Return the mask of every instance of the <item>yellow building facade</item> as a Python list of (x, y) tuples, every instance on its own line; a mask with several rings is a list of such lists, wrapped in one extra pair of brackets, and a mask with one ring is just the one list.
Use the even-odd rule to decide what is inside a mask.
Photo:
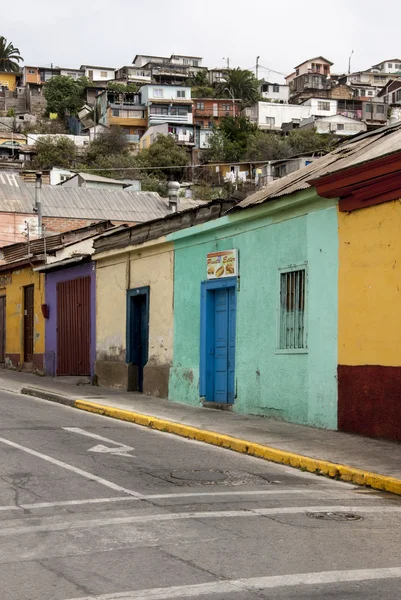
[(43, 370), (45, 347), (45, 320), (42, 313), (42, 306), (45, 302), (45, 280), (44, 275), (34, 272), (31, 266), (26, 266), (18, 269), (0, 272), (0, 299), (5, 307), (5, 320), (4, 324), (5, 336), (3, 352), (6, 366), (11, 367), (17, 367), (27, 363), (39, 371)]
[[(166, 243), (164, 236), (150, 242), (95, 254), (93, 257), (96, 262), (96, 343), (97, 352), (95, 372), (100, 385), (135, 391), (136, 390), (159, 397), (167, 397), (170, 367), (172, 363), (173, 343), (173, 276), (174, 264), (173, 243)], [(143, 359), (143, 365), (138, 366), (141, 360), (136, 358), (138, 351), (136, 343), (141, 327), (146, 330), (142, 344), (146, 346), (146, 355)], [(140, 325), (136, 322), (141, 318)]]
[(4, 86), (5, 87), (10, 91), (15, 91), (17, 78), (16, 74), (2, 71), (0, 71), (0, 86)]

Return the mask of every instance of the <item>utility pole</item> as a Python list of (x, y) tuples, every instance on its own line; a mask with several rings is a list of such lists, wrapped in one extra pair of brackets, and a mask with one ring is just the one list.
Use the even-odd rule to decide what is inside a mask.
[(42, 179), (42, 175), (41, 171), (36, 173), (35, 190), (35, 205), (34, 212), (36, 212), (38, 217), (38, 237), (42, 237), (42, 210), (41, 195)]
[(352, 73), (351, 72), (351, 59), (354, 52), (354, 50), (352, 50), (349, 58), (348, 69), (348, 74)]
[(224, 58), (222, 59), (227, 61), (227, 71), (228, 69), (229, 71), (230, 67), (229, 59), (230, 61), (229, 57), (225, 58), (226, 57), (222, 57)]
[(258, 81), (259, 66), (259, 62), (260, 56), (257, 56), (256, 59), (256, 78)]

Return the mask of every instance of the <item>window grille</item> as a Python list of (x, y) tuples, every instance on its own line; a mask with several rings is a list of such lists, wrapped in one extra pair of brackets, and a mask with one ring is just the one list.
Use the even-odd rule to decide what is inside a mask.
[(306, 271), (303, 267), (301, 269), (280, 273), (280, 311), (278, 348), (284, 350), (306, 349), (305, 312), (305, 305)]

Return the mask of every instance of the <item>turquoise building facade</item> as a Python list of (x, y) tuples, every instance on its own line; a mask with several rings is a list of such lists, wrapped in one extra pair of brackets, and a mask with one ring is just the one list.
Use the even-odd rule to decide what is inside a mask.
[[(206, 400), (213, 401), (221, 397), (220, 390), (206, 391), (212, 377), (217, 382), (222, 375), (219, 353), (228, 356), (228, 369), (233, 372), (233, 401), (229, 399), (233, 411), (246, 414), (262, 415), (292, 422), (333, 429), (337, 429), (337, 360), (338, 236), (337, 201), (318, 198), (313, 187), (257, 206), (236, 210), (217, 220), (172, 233), (166, 240), (174, 242), (174, 351), (169, 383), (169, 399), (197, 406)], [(238, 251), (238, 276), (207, 282), (207, 254), (233, 249)], [(232, 311), (233, 321), (228, 327), (228, 346), (232, 345), (231, 353), (220, 346), (218, 303), (224, 300), (224, 285), (231, 285)]]

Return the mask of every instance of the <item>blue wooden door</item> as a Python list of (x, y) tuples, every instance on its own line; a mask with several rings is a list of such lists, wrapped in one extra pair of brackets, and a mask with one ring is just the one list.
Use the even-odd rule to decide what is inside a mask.
[(235, 394), (235, 348), (236, 326), (236, 292), (234, 287), (228, 288), (228, 399), (228, 403), (233, 403)]
[(229, 311), (228, 298), (228, 289), (218, 289), (214, 291), (215, 297), (214, 326), (214, 380), (213, 401), (225, 404), (228, 400), (228, 356), (229, 352), (228, 333), (228, 315)]
[(212, 292), (214, 297), (213, 312), (210, 324), (213, 328), (213, 342), (209, 356), (211, 360), (211, 380), (207, 388), (206, 400), (222, 403), (233, 403), (235, 394), (234, 385), (235, 359), (235, 326), (236, 304), (235, 287), (216, 289)]

